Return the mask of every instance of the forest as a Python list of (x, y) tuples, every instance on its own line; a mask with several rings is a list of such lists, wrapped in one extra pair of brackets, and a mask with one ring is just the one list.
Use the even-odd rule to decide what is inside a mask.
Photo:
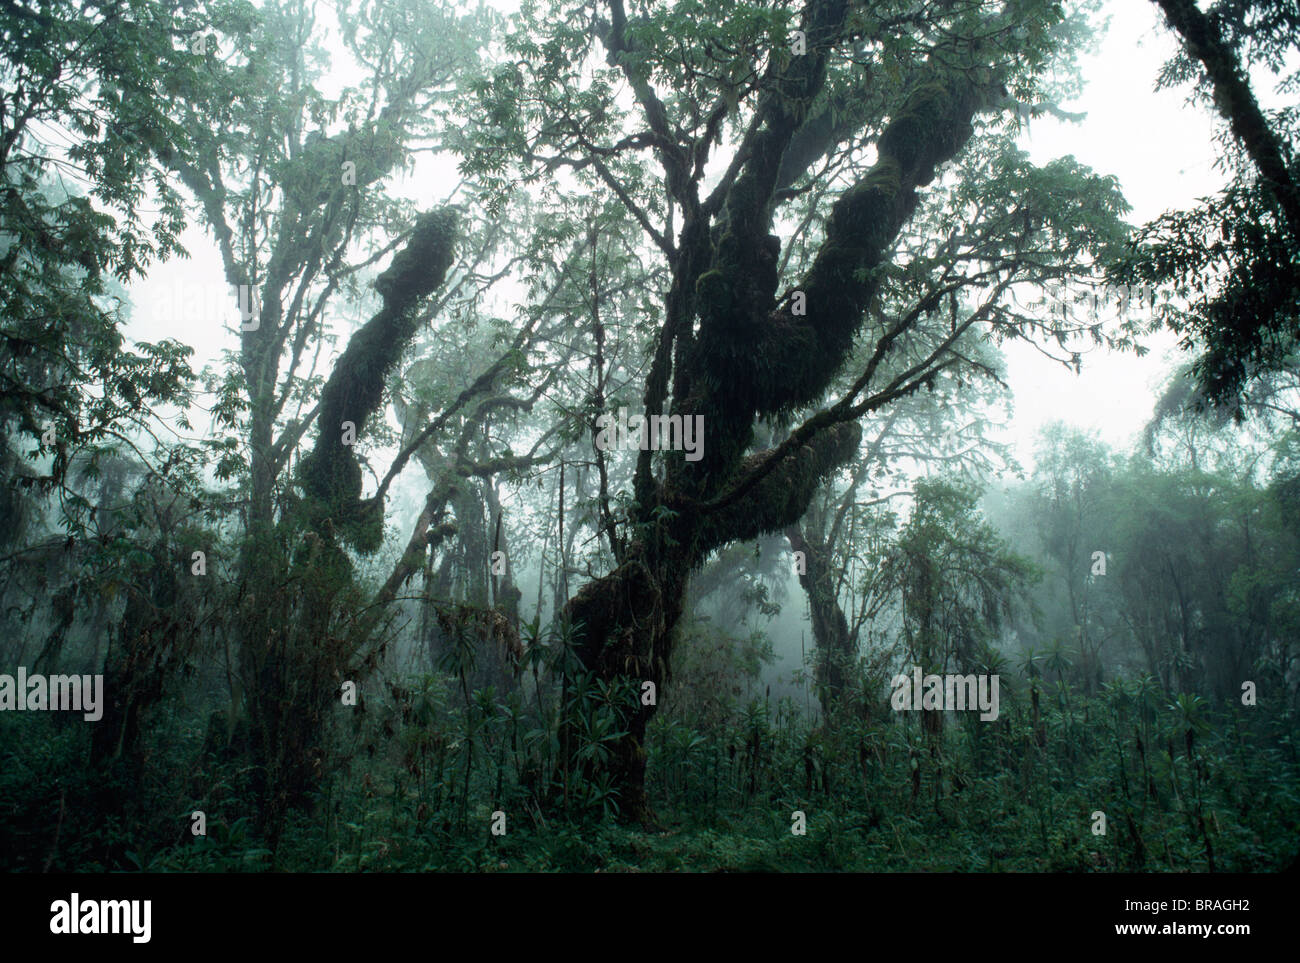
[[(196, 0), (0, 0), (0, 868), (9, 873), (502, 872), (807, 872), (1272, 873), (1300, 862), (1300, 14), (1290, 0)], [(1114, 172), (1041, 147), (1043, 131), (1085, 123), (1077, 102), (1105, 76), (1092, 52), (1139, 14), (1148, 29), (1144, 97), (1163, 94), (1171, 129), (1204, 130), (1214, 187), (1156, 212)], [(1124, 363), (1158, 375), (1128, 436), (1104, 432), (1066, 397), (1075, 378), (1127, 391)], [(1130, 149), (1156, 180), (1187, 162), (1157, 147)], [(1047, 371), (1047, 389), (1026, 389), (1026, 356)]]

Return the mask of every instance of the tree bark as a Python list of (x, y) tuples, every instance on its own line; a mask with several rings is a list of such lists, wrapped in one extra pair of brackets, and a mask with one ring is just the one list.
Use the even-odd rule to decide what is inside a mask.
[(803, 552), (805, 570), (797, 575), (808, 599), (816, 656), (814, 676), (824, 710), (830, 713), (850, 684), (849, 670), (857, 653), (847, 619), (839, 603), (835, 589), (836, 576), (824, 547), (809, 540), (798, 523), (787, 527), (785, 533), (793, 551)]

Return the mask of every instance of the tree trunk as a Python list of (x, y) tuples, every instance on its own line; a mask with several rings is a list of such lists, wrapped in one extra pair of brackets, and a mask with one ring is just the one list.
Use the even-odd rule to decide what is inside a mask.
[(816, 649), (815, 678), (824, 711), (829, 714), (851, 684), (851, 671), (857, 653), (847, 620), (835, 592), (836, 576), (824, 547), (809, 541), (799, 524), (784, 529), (792, 550), (804, 553), (804, 571), (797, 576), (808, 598), (814, 642)]

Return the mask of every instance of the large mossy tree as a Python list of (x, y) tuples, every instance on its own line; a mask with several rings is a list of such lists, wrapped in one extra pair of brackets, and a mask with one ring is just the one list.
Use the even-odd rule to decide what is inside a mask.
[[(930, 239), (951, 246), (945, 258), (906, 257), (898, 241), (932, 195), (947, 194), (944, 172), (975, 143), (984, 142), (1041, 105), (1049, 73), (1071, 61), (1083, 23), (1054, 2), (924, 4), (812, 0), (792, 7), (754, 3), (650, 5), (613, 0), (595, 6), (525, 3), (505, 41), (509, 59), (474, 88), (481, 124), (463, 134), (464, 167), (492, 186), (575, 177), (618, 198), (640, 225), (646, 250), (667, 269), (642, 388), (643, 412), (704, 419), (702, 457), (644, 451), (637, 456), (631, 502), (620, 520), (618, 564), (580, 587), (566, 606), (582, 666), (604, 683), (666, 681), (690, 573), (716, 549), (797, 523), (823, 480), (851, 460), (863, 435), (857, 421), (972, 363), (955, 347), (968, 331), (1065, 334), (1071, 321), (1015, 310), (1017, 285), (1036, 280), (1019, 271), (1018, 254), (1046, 242), (1058, 264), (1080, 267), (1100, 259), (1123, 237), (1115, 219), (1123, 207), (1112, 183), (1078, 171), (1004, 170), (975, 202), (954, 212), (969, 230)], [(645, 818), (645, 733), (654, 705), (632, 707), (613, 764), (627, 817)], [(755, 442), (763, 423), (785, 423), (784, 440), (767, 447)], [(818, 196), (813, 216), (797, 220), (797, 197)], [(942, 309), (949, 324), (936, 330), (922, 323)], [(1051, 203), (1035, 203), (1034, 184), (1046, 188)], [(992, 240), (982, 251), (967, 247), (973, 236)]]

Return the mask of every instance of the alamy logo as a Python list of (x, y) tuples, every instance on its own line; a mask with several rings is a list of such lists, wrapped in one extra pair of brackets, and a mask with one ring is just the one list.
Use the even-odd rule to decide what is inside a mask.
[(148, 943), (151, 937), (151, 900), (81, 900), (75, 891), (69, 900), (56, 900), (51, 905), (50, 932), (56, 934), (131, 934), (135, 943)]
[(602, 414), (596, 418), (597, 435), (596, 445), (599, 450), (684, 450), (686, 460), (692, 462), (699, 461), (703, 455), (703, 416), (659, 415), (644, 416), (639, 414), (628, 416), (626, 407), (620, 407), (617, 418), (610, 414)]
[(911, 675), (901, 674), (894, 677), (891, 683), (894, 691), (890, 702), (895, 711), (946, 710), (981, 710), (980, 721), (995, 721), (999, 714), (999, 675), (981, 675), (932, 674), (923, 676), (920, 666), (913, 666)]
[(241, 330), (250, 332), (258, 330), (260, 323), (260, 301), (257, 286), (247, 284), (234, 285), (216, 282), (177, 281), (168, 289), (159, 289), (154, 297), (151, 320), (161, 323), (184, 325), (220, 325), (233, 320), (233, 309), (237, 309)]
[(25, 667), (19, 667), (17, 677), (0, 673), (0, 710), (19, 710), (83, 711), (83, 720), (94, 722), (102, 718), (103, 675), (58, 675), (46, 676), (39, 674), (28, 675)]

